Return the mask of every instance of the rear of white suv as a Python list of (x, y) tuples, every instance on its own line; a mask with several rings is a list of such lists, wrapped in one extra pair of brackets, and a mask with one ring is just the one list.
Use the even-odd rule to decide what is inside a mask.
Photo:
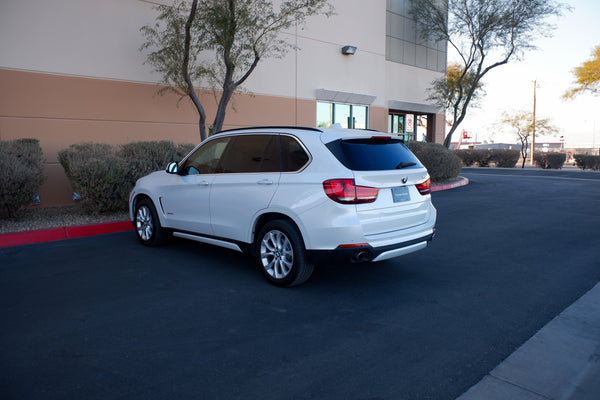
[(180, 164), (170, 164), (168, 171), (155, 173), (139, 180), (131, 195), (130, 212), (140, 241), (147, 245), (158, 244), (170, 234), (254, 254), (263, 273), (270, 282), (284, 287), (303, 283), (312, 273), (313, 265), (331, 258), (356, 262), (382, 260), (423, 249), (433, 237), (436, 213), (431, 201), (428, 172), (398, 138), (376, 132), (339, 129), (289, 128), (250, 128), (219, 133), (195, 148)]

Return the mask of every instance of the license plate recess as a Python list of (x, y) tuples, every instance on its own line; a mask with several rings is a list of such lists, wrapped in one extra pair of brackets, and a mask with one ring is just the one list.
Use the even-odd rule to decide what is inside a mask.
[(396, 203), (401, 202), (405, 202), (410, 200), (410, 196), (409, 192), (408, 187), (404, 186), (402, 187), (396, 187), (392, 188), (392, 192), (393, 200)]

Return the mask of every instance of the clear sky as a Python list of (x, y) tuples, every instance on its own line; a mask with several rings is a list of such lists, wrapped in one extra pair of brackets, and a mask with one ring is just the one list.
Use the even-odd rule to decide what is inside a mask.
[[(556, 28), (551, 38), (540, 38), (534, 43), (539, 49), (527, 52), (521, 61), (512, 61), (489, 72), (484, 79), (486, 95), (478, 108), (471, 108), (457, 131), (467, 130), (471, 136), (479, 141), (513, 143), (517, 141), (516, 136), (507, 132), (501, 132), (496, 124), (500, 120), (502, 112), (533, 111), (533, 81), (538, 81), (536, 115), (540, 118), (548, 118), (561, 132), (553, 138), (540, 138), (559, 142), (559, 136), (564, 136), (566, 146), (600, 147), (600, 96), (579, 95), (572, 100), (562, 100), (561, 96), (572, 84), (574, 77), (572, 70), (590, 58), (594, 47), (600, 45), (600, 0), (570, 0), (565, 2), (572, 7), (572, 11), (555, 21)], [(452, 141), (459, 140), (456, 132)]]

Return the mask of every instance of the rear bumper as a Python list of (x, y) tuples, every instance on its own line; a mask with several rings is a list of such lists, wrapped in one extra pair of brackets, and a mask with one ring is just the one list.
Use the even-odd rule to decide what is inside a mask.
[(385, 260), (414, 252), (426, 248), (428, 244), (434, 237), (434, 233), (408, 241), (380, 247), (364, 246), (352, 248), (341, 248), (330, 250), (307, 250), (307, 254), (310, 262), (317, 264), (332, 262), (350, 262), (354, 263), (361, 262), (373, 262)]

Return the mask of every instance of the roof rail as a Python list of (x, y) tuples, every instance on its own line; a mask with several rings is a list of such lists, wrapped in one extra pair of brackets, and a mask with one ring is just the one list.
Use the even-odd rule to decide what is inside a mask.
[(257, 126), (253, 127), (246, 127), (223, 130), (213, 133), (218, 134), (229, 132), (245, 130), (250, 130), (273, 129), (296, 129), (313, 131), (322, 133), (324, 131), (321, 129), (312, 127), (294, 126)]
[[(380, 132), (377, 129), (369, 128), (343, 128), (341, 124), (339, 123), (335, 123), (324, 129), (330, 129), (334, 130), (339, 129), (337, 130), (345, 129), (349, 129), (365, 131), (369, 131)], [(381, 133), (385, 133), (383, 132), (381, 132)]]

